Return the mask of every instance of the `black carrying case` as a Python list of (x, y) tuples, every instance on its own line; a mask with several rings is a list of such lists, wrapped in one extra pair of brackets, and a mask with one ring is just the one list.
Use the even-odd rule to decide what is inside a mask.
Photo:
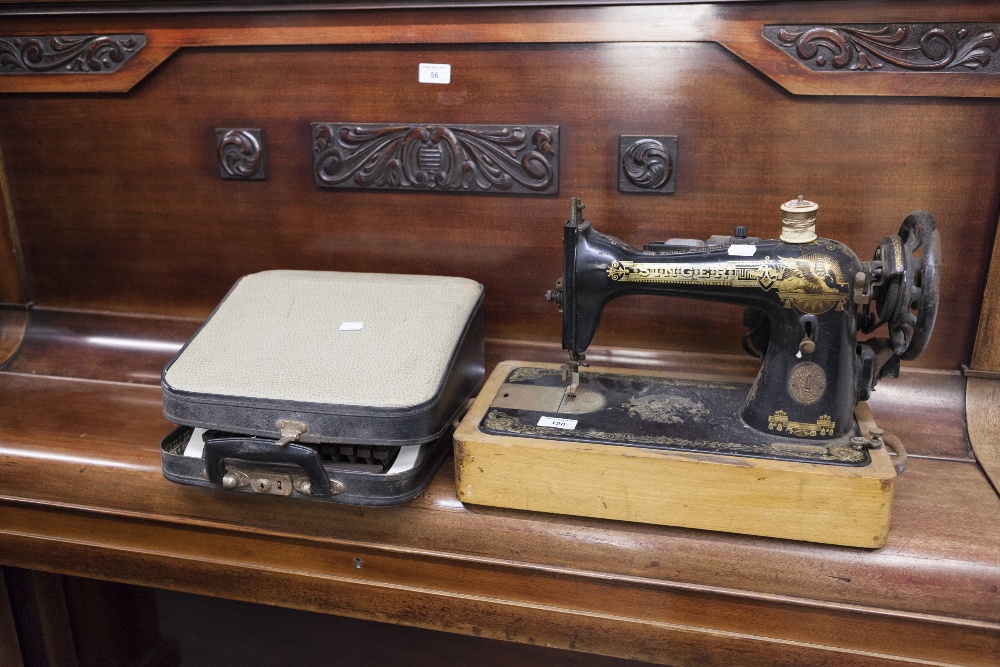
[[(194, 336), (164, 369), (161, 380), (165, 417), (179, 426), (160, 442), (164, 477), (178, 483), (364, 505), (399, 504), (418, 495), (451, 449), (451, 432), (484, 378), (483, 286), (463, 278), (296, 271), (273, 271), (242, 277)], [(259, 381), (260, 374), (273, 378), (273, 396), (269, 380)]]

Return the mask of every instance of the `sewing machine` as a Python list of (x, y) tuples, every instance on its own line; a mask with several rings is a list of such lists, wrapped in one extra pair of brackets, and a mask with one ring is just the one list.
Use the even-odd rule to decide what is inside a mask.
[[(739, 226), (732, 235), (649, 243), (641, 250), (595, 230), (582, 216), (583, 205), (574, 197), (564, 232), (563, 275), (546, 297), (562, 310), (562, 346), (570, 355), (565, 366), (506, 361), (498, 367), (455, 436), (459, 498), (466, 502), (871, 547), (885, 544), (896, 474), (905, 468), (905, 450), (898, 439), (878, 428), (865, 402), (880, 379), (898, 377), (900, 361), (916, 358), (925, 347), (933, 330), (940, 289), (940, 240), (933, 217), (923, 210), (910, 213), (897, 233), (881, 241), (871, 262), (862, 262), (845, 244), (816, 236), (817, 205), (800, 197), (781, 206), (782, 232), (776, 240), (751, 237)], [(654, 294), (731, 303), (745, 306), (743, 347), (763, 362), (754, 383), (589, 367), (585, 357), (608, 301), (630, 294)], [(858, 333), (871, 334), (885, 324), (888, 336), (858, 339)]]

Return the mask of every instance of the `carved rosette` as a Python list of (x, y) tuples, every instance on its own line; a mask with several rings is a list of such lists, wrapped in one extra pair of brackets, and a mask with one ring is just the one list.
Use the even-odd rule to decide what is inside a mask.
[(146, 45), (146, 37), (142, 34), (108, 34), (110, 35), (0, 36), (0, 74), (89, 74), (112, 73), (136, 54)]
[(552, 194), (558, 192), (558, 126), (536, 126), (532, 127), (477, 125), (456, 126), (314, 123), (312, 129), (315, 183), (320, 187), (467, 192), (500, 192), (526, 194)]
[(261, 129), (216, 129), (217, 151), (221, 177), (226, 179), (261, 180), (265, 178), (265, 154)]
[(992, 56), (1000, 46), (1000, 27), (995, 24), (944, 24), (832, 25), (765, 26), (763, 36), (814, 71), (908, 72), (997, 72), (1000, 68)]
[(677, 156), (677, 136), (621, 135), (619, 143), (619, 191), (627, 193), (650, 192), (669, 193), (674, 192), (676, 187), (675, 168)]

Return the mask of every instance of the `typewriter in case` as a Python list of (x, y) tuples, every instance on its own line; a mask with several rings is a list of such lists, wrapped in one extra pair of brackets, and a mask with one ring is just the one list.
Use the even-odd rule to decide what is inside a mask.
[(483, 287), (472, 280), (450, 277), (307, 271), (268, 271), (243, 277), (162, 374), (165, 417), (179, 426), (160, 443), (164, 476), (175, 482), (237, 491), (361, 505), (385, 505), (406, 502), (420, 493), (451, 449), (451, 432), (484, 376)]

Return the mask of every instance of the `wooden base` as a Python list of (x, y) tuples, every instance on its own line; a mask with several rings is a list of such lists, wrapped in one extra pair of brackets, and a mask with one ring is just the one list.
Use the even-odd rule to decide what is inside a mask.
[[(672, 451), (630, 446), (603, 445), (485, 434), (477, 428), (512, 368), (529, 366), (553, 368), (557, 365), (507, 361), (498, 365), (454, 436), (458, 498), (466, 503), (693, 528), (871, 548), (883, 546), (887, 539), (896, 475), (886, 448), (871, 451), (871, 465), (856, 467)], [(606, 373), (636, 373), (619, 369), (591, 368)]]

